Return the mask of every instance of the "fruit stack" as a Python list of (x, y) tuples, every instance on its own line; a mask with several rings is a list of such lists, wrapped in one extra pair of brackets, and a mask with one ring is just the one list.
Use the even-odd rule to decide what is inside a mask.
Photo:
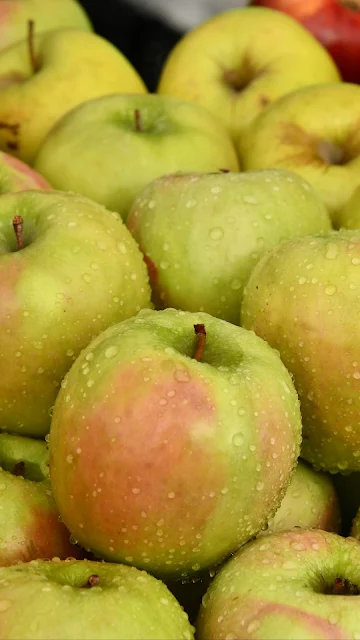
[(360, 638), (360, 452), (360, 86), (344, 80), (333, 57), (306, 27), (283, 11), (255, 6), (224, 12), (195, 28), (178, 42), (164, 65), (157, 92), (150, 94), (139, 75), (118, 49), (96, 33), (76, 0), (2, 0), (0, 30), (0, 636), (1, 640), (192, 640), (267, 640)]

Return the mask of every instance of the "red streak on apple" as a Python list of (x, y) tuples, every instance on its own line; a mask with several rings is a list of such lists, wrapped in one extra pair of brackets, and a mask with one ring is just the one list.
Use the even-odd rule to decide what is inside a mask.
[(175, 368), (173, 362), (156, 360), (156, 375), (150, 373), (143, 364), (124, 367), (106, 382), (107, 396), (87, 410), (82, 406), (77, 413), (69, 411), (60, 418), (62, 438), (57, 444), (62, 450), (56, 459), (71, 460), (72, 464), (54, 470), (57, 485), (61, 483), (61, 493), (56, 495), (64, 520), (74, 535), (81, 541), (86, 532), (86, 544), (106, 557), (139, 555), (164, 556), (171, 549), (176, 549), (178, 557), (182, 549), (191, 549), (199, 544), (197, 534), (201, 535), (222, 496), (220, 491), (226, 482), (226, 462), (219, 449), (214, 462), (214, 439), (210, 433), (219, 429), (215, 407), (205, 383), (190, 376), (185, 370)]
[(15, 157), (3, 152), (0, 152), (0, 165), (3, 164), (15, 170), (14, 180), (16, 179), (17, 190), (36, 189), (42, 189), (46, 190), (52, 188), (50, 184), (37, 172), (25, 163)]

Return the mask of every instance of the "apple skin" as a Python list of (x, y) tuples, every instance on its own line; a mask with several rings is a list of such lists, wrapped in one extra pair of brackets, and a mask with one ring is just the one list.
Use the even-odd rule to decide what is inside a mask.
[(0, 193), (1, 195), (8, 192), (14, 192), (24, 190), (33, 190), (52, 189), (51, 185), (36, 171), (28, 165), (17, 158), (5, 152), (0, 152)]
[(75, 29), (61, 29), (34, 36), (35, 59), (40, 61), (40, 69), (35, 74), (30, 63), (28, 41), (24, 40), (0, 52), (0, 149), (8, 151), (31, 165), (45, 136), (62, 116), (78, 105), (101, 96), (117, 93), (146, 93), (146, 88), (142, 80), (131, 64), (115, 46), (96, 34)]
[[(141, 309), (150, 305), (150, 290), (146, 268), (141, 252), (118, 215), (83, 197), (58, 191), (24, 191), (0, 196), (1, 247), (0, 266), (0, 356), (4, 372), (0, 379), (0, 406), (1, 430), (37, 437), (44, 437), (49, 430), (51, 410), (63, 378), (80, 351), (90, 340), (107, 327), (135, 314)], [(17, 252), (12, 220), (14, 215), (23, 215), (25, 248)]]
[(313, 529), (293, 529), (251, 542), (241, 549), (222, 567), (210, 586), (204, 598), (197, 623), (197, 640), (234, 638), (264, 640), (291, 640), (295, 639), (312, 640), (345, 640), (358, 637), (360, 625), (360, 616), (357, 598), (346, 595), (328, 596), (335, 592), (337, 579), (347, 580), (359, 590), (360, 586), (360, 544), (352, 538), (345, 539), (334, 533)]
[(312, 467), (299, 459), (294, 475), (278, 510), (270, 521), (265, 531), (260, 533), (264, 535), (285, 530), (295, 527), (308, 528), (317, 528), (327, 531), (340, 532), (341, 522), (339, 501), (330, 475), (315, 471)]
[(355, 190), (352, 195), (338, 215), (337, 221), (339, 228), (352, 229), (360, 229), (360, 184)]
[[(55, 404), (50, 433), (50, 476), (55, 498), (62, 517), (75, 539), (99, 557), (111, 561), (130, 563), (166, 579), (187, 578), (219, 562), (260, 530), (279, 506), (296, 464), (301, 436), (301, 419), (298, 400), (291, 378), (276, 352), (252, 333), (203, 313), (191, 313), (168, 309), (163, 311), (143, 310), (137, 316), (104, 331), (83, 351), (66, 376)], [(194, 324), (205, 324), (208, 337), (201, 363), (192, 357), (196, 342)]]
[(271, 8), (283, 11), (301, 22), (330, 53), (338, 67), (344, 81), (356, 83), (360, 83), (360, 71), (358, 62), (360, 55), (360, 5), (359, 0), (306, 0), (306, 3), (302, 0), (255, 0), (252, 5)]
[[(125, 219), (135, 197), (152, 180), (164, 174), (181, 171), (217, 171), (222, 168), (238, 171), (239, 167), (237, 155), (233, 143), (219, 121), (201, 106), (171, 96), (145, 95), (123, 95), (107, 96), (82, 105), (63, 118), (49, 134), (41, 147), (34, 166), (58, 189), (75, 191), (83, 194), (119, 213)], [(135, 112), (140, 112), (141, 130), (136, 129)]]
[(300, 87), (326, 82), (336, 82), (340, 80), (340, 75), (331, 57), (309, 32), (293, 19), (282, 13), (263, 8), (249, 7), (226, 11), (217, 15), (189, 32), (175, 45), (163, 67), (157, 91), (161, 93), (189, 99), (205, 106), (222, 120), (235, 140), (242, 135), (259, 113), (272, 102)]
[(27, 24), (29, 20), (33, 20), (38, 33), (55, 29), (70, 27), (91, 31), (92, 26), (88, 17), (81, 5), (77, 2), (73, 0), (16, 0), (1, 0), (0, 5), (0, 50), (4, 49), (16, 42), (24, 39), (27, 35)]
[(165, 176), (148, 185), (133, 203), (126, 224), (139, 245), (149, 266), (149, 276), (156, 308), (172, 307), (192, 311), (200, 310), (239, 325), (241, 300), (244, 286), (255, 264), (267, 249), (290, 237), (330, 230), (331, 224), (327, 211), (316, 192), (297, 175), (286, 171), (265, 170), (259, 172), (180, 175)]
[(335, 226), (339, 226), (337, 216), (360, 183), (360, 129), (358, 125), (359, 119), (360, 86), (348, 83), (332, 83), (303, 88), (283, 97), (263, 112), (237, 145), (243, 168), (247, 171), (264, 169), (269, 167), (286, 169), (294, 171), (310, 182), (321, 196), (331, 216)]
[(253, 330), (279, 352), (284, 363), (292, 374), (300, 398), (303, 422), (302, 457), (319, 468), (336, 473), (360, 470), (360, 393), (360, 330), (358, 319), (360, 312), (360, 231), (344, 230), (298, 238), (284, 242), (264, 256), (255, 267), (245, 288), (241, 312), (242, 326)]
[(0, 526), (1, 530), (0, 553), (0, 567), (41, 558), (66, 558), (70, 556), (83, 559), (85, 553), (70, 542), (70, 533), (59, 519), (59, 514), (53, 497), (48, 479), (48, 453), (45, 441), (33, 441), (27, 438), (0, 433)]
[[(85, 560), (46, 561), (37, 560), (17, 566), (0, 568), (1, 638), (5, 640), (105, 640), (193, 640), (193, 629), (185, 613), (175, 598), (163, 583), (145, 572), (128, 566)], [(89, 587), (89, 578), (98, 581), (98, 585)]]

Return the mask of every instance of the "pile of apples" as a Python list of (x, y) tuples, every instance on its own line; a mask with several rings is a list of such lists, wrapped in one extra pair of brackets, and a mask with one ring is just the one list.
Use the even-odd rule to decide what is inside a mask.
[(360, 379), (360, 85), (344, 80), (332, 56), (318, 38), (285, 11), (291, 2), (272, 8), (253, 6), (221, 13), (185, 35), (170, 53), (155, 93), (150, 94), (132, 65), (114, 46), (97, 34), (77, 0), (0, 0), (0, 640), (193, 640), (360, 639)]

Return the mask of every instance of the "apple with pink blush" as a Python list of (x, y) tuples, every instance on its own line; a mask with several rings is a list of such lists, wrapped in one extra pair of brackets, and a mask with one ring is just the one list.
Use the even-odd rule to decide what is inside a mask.
[(0, 194), (25, 190), (43, 190), (52, 188), (50, 184), (36, 171), (24, 162), (13, 156), (5, 152), (0, 152)]

